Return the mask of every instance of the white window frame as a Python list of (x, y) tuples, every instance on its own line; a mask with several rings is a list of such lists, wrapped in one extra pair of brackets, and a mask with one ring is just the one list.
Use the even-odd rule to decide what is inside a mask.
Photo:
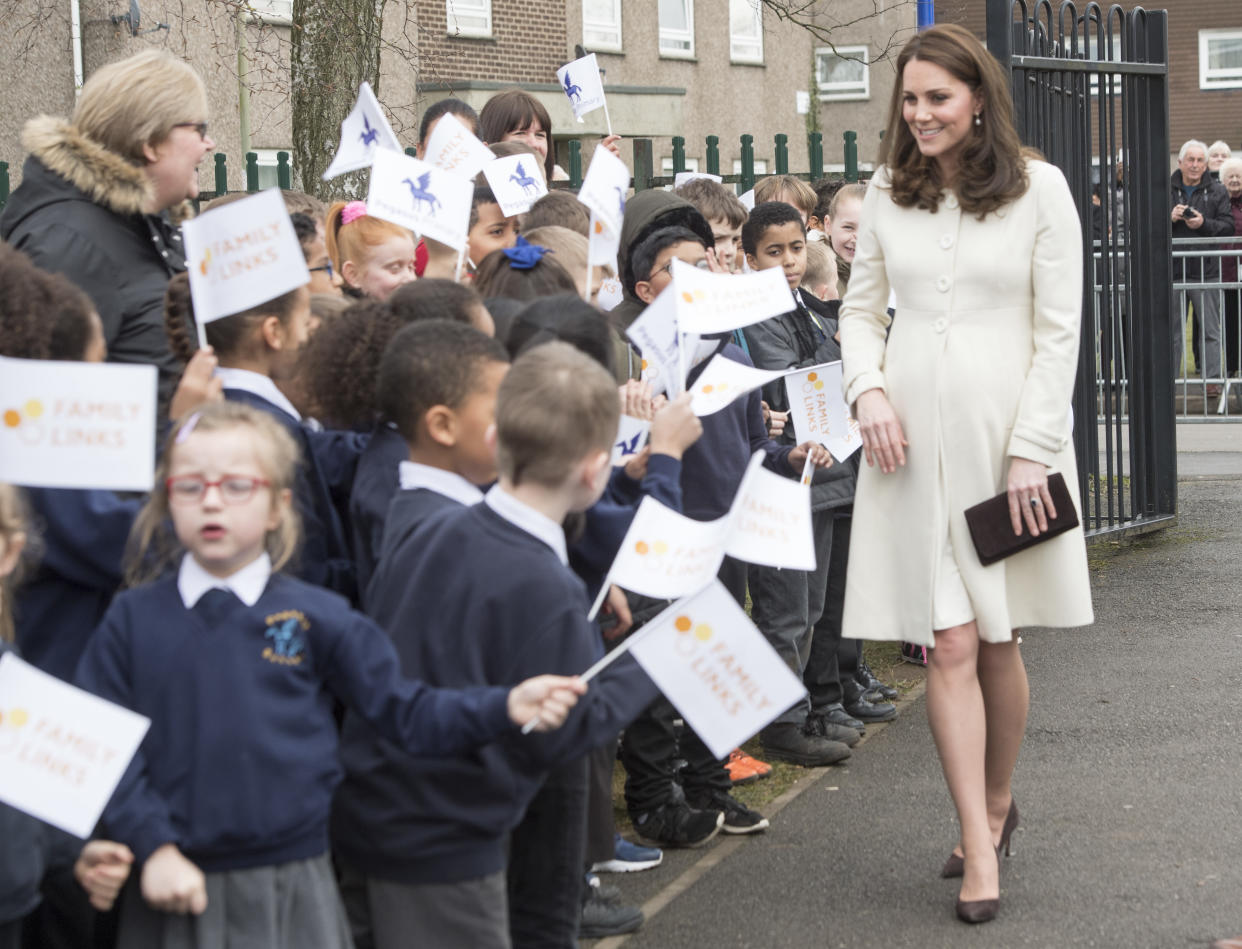
[[(1122, 62), (1122, 37), (1120, 33), (1113, 33), (1112, 38), (1112, 46), (1113, 58), (1109, 60), (1104, 60), (1098, 47), (1096, 31), (1089, 29), (1084, 43), (1085, 49), (1084, 58), (1090, 61), (1105, 61)], [(1091, 96), (1098, 95), (1100, 74), (1092, 73), (1090, 79)], [(1120, 93), (1122, 77), (1120, 73), (1113, 74), (1114, 89)]]
[[(672, 156), (661, 158), (661, 176), (672, 176), (674, 173), (673, 161)], [(685, 172), (699, 173), (700, 169), (700, 162), (698, 158), (685, 157)]]
[(1242, 41), (1242, 29), (1199, 30), (1199, 89), (1204, 90), (1242, 88), (1242, 69), (1233, 69), (1213, 70), (1209, 63), (1210, 44), (1214, 40), (1235, 40)]
[[(658, 27), (660, 57), (691, 59), (695, 56), (694, 23), (694, 0), (676, 0), (682, 4), (686, 12), (687, 30), (667, 28), (662, 22)], [(658, 15), (658, 0), (657, 1), (657, 17)]]
[[(815, 49), (816, 83), (819, 101), (861, 101), (870, 99), (870, 62), (869, 47), (865, 45), (841, 45), (834, 48), (830, 47), (819, 47)], [(864, 69), (862, 83), (825, 83), (819, 81), (819, 63), (821, 56), (842, 59), (856, 58)]]
[[(768, 163), (766, 159), (755, 159), (753, 162), (753, 173), (756, 178), (768, 175)], [(742, 175), (742, 160), (739, 158), (732, 161), (732, 175)]]
[[(734, 63), (747, 64), (760, 64), (764, 62), (762, 7), (757, 0), (730, 0), (730, 61)], [(743, 25), (755, 27), (757, 36), (737, 32), (736, 27), (742, 24), (735, 17), (737, 6), (744, 5), (747, 9), (747, 19)]]
[(492, 0), (446, 0), (447, 35), (451, 37), (492, 38)]
[[(278, 152), (284, 151), (290, 155), (289, 163), (292, 170), (293, 147), (289, 146), (277, 148), (254, 148), (250, 149), (256, 154), (256, 164), (259, 170), (259, 191), (279, 186), (278, 170)], [(243, 175), (245, 166), (243, 162)]]
[(262, 23), (280, 25), (292, 25), (293, 0), (248, 0), (247, 5), (254, 19)]
[(590, 22), (588, 14), (588, 0), (583, 0), (582, 8), (583, 14), (583, 45), (587, 50), (617, 52), (622, 51), (622, 0), (610, 0), (613, 12), (612, 22)]

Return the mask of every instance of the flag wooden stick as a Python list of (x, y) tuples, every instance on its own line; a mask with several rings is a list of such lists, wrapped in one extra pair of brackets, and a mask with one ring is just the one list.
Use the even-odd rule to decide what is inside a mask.
[(610, 137), (614, 134), (612, 128), (607, 105), (606, 97), (603, 106), (608, 136)]
[(461, 281), (466, 253), (464, 244), (459, 251), (456, 263), (454, 281), (460, 283)]
[(610, 588), (610, 575), (606, 575), (600, 590), (587, 616), (588, 621), (593, 621), (601, 608)]
[(208, 348), (208, 344), (206, 336), (205, 323), (197, 319), (196, 322), (197, 335), (199, 348), (204, 350)]

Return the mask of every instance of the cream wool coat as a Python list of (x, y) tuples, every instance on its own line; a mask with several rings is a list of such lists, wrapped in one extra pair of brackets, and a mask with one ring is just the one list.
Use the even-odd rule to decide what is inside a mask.
[[(863, 462), (857, 486), (843, 622), (845, 637), (933, 644), (932, 607), (935, 572), (948, 536), (984, 642), (1008, 642), (1013, 628), (1080, 626), (1093, 621), (1084, 536), (1079, 528), (988, 567), (979, 563), (964, 517), (964, 509), (1006, 490), (1009, 455), (1032, 459), (1062, 473), (1078, 505), (1076, 465), (1068, 420), (1079, 347), (1082, 271), (1080, 222), (1066, 182), (1058, 168), (1034, 159), (1027, 164), (1030, 186), (1022, 197), (982, 220), (961, 210), (955, 195), (947, 192), (936, 213), (894, 205), (887, 192), (888, 174), (882, 168), (873, 179), (864, 198), (856, 257), (839, 318), (847, 403), (874, 386), (885, 390), (907, 437), (906, 465), (887, 475)], [(886, 316), (891, 287), (896, 297), (896, 318)]]

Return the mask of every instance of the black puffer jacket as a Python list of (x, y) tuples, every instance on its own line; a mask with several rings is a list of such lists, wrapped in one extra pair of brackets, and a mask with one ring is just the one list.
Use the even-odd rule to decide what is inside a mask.
[[(1222, 184), (1206, 174), (1192, 191), (1188, 201), (1183, 188), (1182, 172), (1178, 168), (1171, 176), (1171, 209), (1179, 204), (1187, 204), (1203, 215), (1204, 223), (1197, 229), (1190, 228), (1183, 220), (1172, 223), (1172, 237), (1177, 238), (1202, 238), (1233, 235), (1234, 228), (1228, 192)], [(1173, 258), (1173, 280), (1213, 282), (1219, 280), (1220, 271), (1219, 256)]]
[(66, 276), (89, 296), (101, 316), (111, 362), (154, 364), (160, 371), (161, 408), (166, 408), (182, 369), (169, 348), (164, 328), (163, 297), (170, 277), (186, 268), (180, 234), (165, 215), (144, 214), (153, 187), (144, 171), (59, 119), (42, 116), (28, 122), (22, 140), (29, 154), (23, 167), (23, 178), (0, 216), (0, 237), (30, 256), (37, 266)]

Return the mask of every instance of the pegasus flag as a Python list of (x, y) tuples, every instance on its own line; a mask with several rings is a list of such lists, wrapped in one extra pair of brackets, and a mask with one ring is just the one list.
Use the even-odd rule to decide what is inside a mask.
[(630, 181), (629, 170), (623, 161), (602, 145), (597, 145), (578, 196), (579, 200), (589, 208), (606, 229), (616, 235), (620, 235)]
[(562, 90), (569, 100), (575, 117), (581, 124), (585, 115), (606, 105), (605, 96), (601, 77), (595, 54), (591, 53), (566, 65), (557, 70), (557, 77)]
[(389, 150), (401, 153), (400, 143), (393, 132), (369, 83), (364, 81), (360, 86), (358, 99), (353, 109), (342, 123), (340, 144), (335, 157), (323, 176), (323, 180), (329, 180), (342, 174), (371, 166), (377, 150)]
[(417, 235), (427, 237), (459, 250), (465, 247), (474, 188), (470, 180), (399, 152), (380, 150), (375, 155), (367, 201), (367, 213), (410, 229)]
[(625, 331), (642, 356), (641, 379), (650, 383), (655, 394), (667, 393), (670, 398), (676, 398), (685, 388), (680, 366), (682, 338), (679, 333), (672, 297), (675, 288), (668, 286)]
[(524, 213), (530, 209), (531, 205), (548, 191), (541, 166), (533, 156), (518, 154), (495, 159), (484, 166), (483, 172), (496, 198), (503, 215), (509, 217)]

